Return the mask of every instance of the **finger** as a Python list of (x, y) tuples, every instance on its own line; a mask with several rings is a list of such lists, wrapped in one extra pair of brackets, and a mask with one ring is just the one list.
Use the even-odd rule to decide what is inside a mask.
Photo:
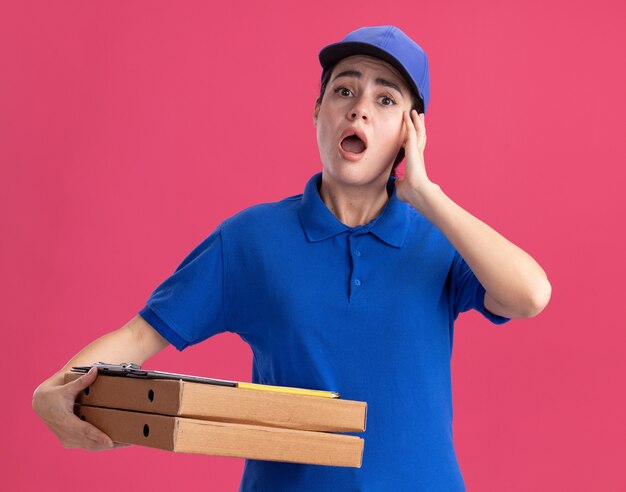
[(113, 445), (110, 446), (90, 441), (89, 444), (82, 445), (78, 446), (78, 447), (91, 451), (104, 451), (108, 450), (115, 449)]
[(418, 114), (417, 110), (411, 110), (411, 115), (412, 123), (413, 121), (415, 127), (420, 129), (421, 131), (423, 127), (422, 123), (421, 114)]
[(122, 448), (131, 446), (131, 444), (121, 443), (114, 443), (112, 447), (98, 445), (94, 445), (88, 448), (85, 448), (91, 451), (104, 451), (114, 449)]
[(99, 450), (113, 449), (114, 445), (112, 441), (101, 440), (93, 438), (93, 434), (88, 436), (83, 433), (72, 430), (72, 432), (68, 434), (68, 432), (54, 432), (62, 443), (65, 448), (80, 448), (94, 451)]
[(418, 113), (417, 110), (412, 110), (412, 118), (415, 122), (415, 127), (418, 129), (419, 137), (418, 141), (425, 143), (426, 137), (426, 132), (424, 120), (424, 113)]
[(113, 449), (129, 447), (133, 445), (132, 444), (124, 443), (114, 442)]
[(413, 125), (414, 127), (413, 119), (412, 121), (412, 116), (413, 110), (410, 112), (405, 112), (404, 114), (406, 117), (408, 124)]
[(114, 442), (109, 436), (93, 425), (72, 414), (71, 418), (75, 419), (72, 423), (74, 432), (80, 437), (78, 438), (87, 439), (96, 445), (105, 448), (111, 448), (114, 446)]
[(402, 116), (402, 125), (403, 133), (402, 148), (405, 148), (409, 138), (409, 125), (407, 121), (406, 111), (403, 111)]
[(407, 126), (407, 140), (411, 139), (415, 134), (415, 124), (414, 124), (410, 115), (408, 112), (403, 112), (403, 116), (405, 123)]
[(98, 372), (96, 367), (92, 367), (87, 373), (71, 382), (65, 385), (69, 393), (75, 396), (83, 390), (92, 384), (96, 380)]
[(84, 449), (90, 451), (101, 451), (106, 450), (113, 449), (113, 447), (94, 441), (87, 439), (82, 438), (81, 436), (77, 436), (77, 438), (71, 441), (64, 443), (64, 447), (69, 448), (77, 448)]

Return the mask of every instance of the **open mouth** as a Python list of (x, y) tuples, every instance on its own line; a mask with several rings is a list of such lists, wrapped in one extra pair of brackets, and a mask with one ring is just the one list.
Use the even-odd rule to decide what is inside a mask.
[(355, 154), (359, 154), (365, 151), (367, 145), (356, 135), (349, 135), (342, 140), (340, 144), (342, 149), (347, 152), (350, 152)]

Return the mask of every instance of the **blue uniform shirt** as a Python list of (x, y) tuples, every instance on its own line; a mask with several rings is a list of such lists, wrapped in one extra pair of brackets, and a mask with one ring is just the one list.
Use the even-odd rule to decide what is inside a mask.
[(452, 427), (451, 361), (454, 321), (460, 312), (475, 308), (493, 323), (502, 324), (510, 319), (492, 314), (484, 308), (485, 289), (446, 237), (411, 205), (396, 199), (395, 178), (390, 177), (387, 188), (390, 197), (382, 212), (366, 225), (347, 227), (334, 216), (320, 198), (321, 172), (310, 178), (303, 193), (275, 202), (252, 206), (225, 220), (184, 259), (173, 274), (156, 288), (139, 314), (179, 350), (225, 331), (237, 333), (253, 351), (252, 382), (337, 391), (343, 398), (368, 402), (366, 432), (350, 434), (365, 438), (362, 467), (356, 468), (246, 460), (240, 491), (429, 491), (464, 491), (465, 487), (454, 451)]

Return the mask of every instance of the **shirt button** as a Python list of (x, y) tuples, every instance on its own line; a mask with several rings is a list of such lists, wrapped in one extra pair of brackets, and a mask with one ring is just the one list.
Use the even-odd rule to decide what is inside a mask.
[(355, 279), (355, 285), (359, 286), (361, 285), (361, 281), (359, 279)]
[(357, 256), (361, 256), (361, 254), (360, 250), (355, 250), (356, 257)]

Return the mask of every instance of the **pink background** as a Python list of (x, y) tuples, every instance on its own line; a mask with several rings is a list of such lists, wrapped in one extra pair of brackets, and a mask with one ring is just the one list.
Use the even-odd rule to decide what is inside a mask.
[[(13, 1), (0, 4), (0, 125), (2, 369), (5, 375), (5, 419), (0, 488), (7, 490), (167, 490), (179, 484), (190, 490), (236, 491), (244, 463), (242, 459), (184, 455), (137, 447), (98, 453), (64, 448), (31, 410), (32, 390), (91, 340), (124, 324), (140, 310), (151, 292), (221, 220), (253, 204), (301, 193), (308, 178), (321, 169), (312, 122), (313, 105), (319, 89), (318, 49), (362, 25), (396, 24), (425, 48), (430, 59), (432, 96), (427, 115), (426, 167), (430, 177), (457, 203), (529, 253), (545, 269), (554, 289), (550, 305), (537, 317), (497, 327), (472, 311), (457, 321), (453, 363), (455, 446), (468, 491), (626, 491), (626, 432), (624, 288), (620, 280), (626, 273), (624, 238), (626, 135), (625, 3), (621, 1), (417, 1), (213, 2), (78, 2)], [(144, 367), (250, 381), (252, 351), (236, 336), (225, 333), (180, 354), (170, 346)]]

